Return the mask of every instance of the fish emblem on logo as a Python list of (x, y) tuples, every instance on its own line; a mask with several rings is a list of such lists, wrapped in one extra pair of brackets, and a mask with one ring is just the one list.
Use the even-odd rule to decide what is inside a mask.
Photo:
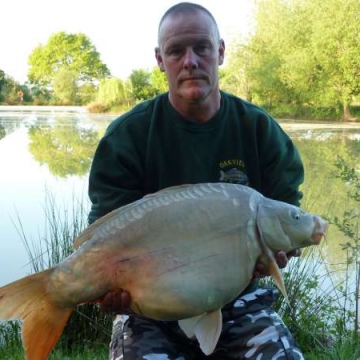
[(230, 168), (232, 169), (226, 171), (222, 170), (220, 170), (220, 177), (218, 181), (223, 182), (246, 185), (248, 184), (248, 178), (246, 174), (237, 168)]

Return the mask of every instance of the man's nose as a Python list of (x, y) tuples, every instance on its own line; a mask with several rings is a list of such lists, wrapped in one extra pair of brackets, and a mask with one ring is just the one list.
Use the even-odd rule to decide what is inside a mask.
[(196, 54), (192, 48), (190, 48), (186, 50), (186, 51), (184, 59), (184, 68), (188, 70), (196, 69), (198, 66), (198, 58)]

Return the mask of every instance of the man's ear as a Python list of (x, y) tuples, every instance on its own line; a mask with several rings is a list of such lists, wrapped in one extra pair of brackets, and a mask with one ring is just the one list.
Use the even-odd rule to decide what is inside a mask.
[(162, 71), (166, 71), (165, 70), (163, 62), (162, 56), (160, 52), (160, 48), (158, 47), (156, 47), (155, 50), (155, 57), (160, 70)]
[(224, 61), (225, 55), (225, 43), (223, 39), (221, 39), (220, 42), (218, 52), (219, 52), (219, 56), (218, 61), (219, 65), (222, 65)]

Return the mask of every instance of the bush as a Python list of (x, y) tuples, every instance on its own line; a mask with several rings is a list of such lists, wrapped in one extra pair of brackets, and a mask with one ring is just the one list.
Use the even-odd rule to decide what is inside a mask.
[(89, 113), (104, 113), (108, 112), (110, 108), (106, 105), (102, 103), (98, 102), (93, 102), (87, 105), (87, 109)]

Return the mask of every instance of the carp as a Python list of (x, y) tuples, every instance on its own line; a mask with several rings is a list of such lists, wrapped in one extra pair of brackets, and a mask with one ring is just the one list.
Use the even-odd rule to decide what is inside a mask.
[(329, 224), (319, 216), (307, 213), (295, 206), (267, 198), (252, 188), (241, 185), (224, 183), (203, 183), (168, 188), (146, 196), (139, 200), (115, 210), (99, 219), (83, 231), (74, 242), (75, 251), (56, 266), (26, 277), (0, 288), (0, 320), (21, 319), (23, 344), (27, 360), (45, 360), (59, 339), (65, 325), (76, 305), (100, 300), (110, 291), (120, 288), (131, 293), (131, 310), (137, 314), (158, 320), (178, 320), (180, 326), (188, 337), (196, 336), (203, 352), (208, 355), (213, 352), (221, 332), (222, 325), (221, 308), (236, 298), (250, 283), (256, 263), (260, 260), (267, 266), (281, 290), (286, 294), (280, 273), (274, 258), (274, 252), (280, 250), (288, 252), (294, 249), (319, 244)]

